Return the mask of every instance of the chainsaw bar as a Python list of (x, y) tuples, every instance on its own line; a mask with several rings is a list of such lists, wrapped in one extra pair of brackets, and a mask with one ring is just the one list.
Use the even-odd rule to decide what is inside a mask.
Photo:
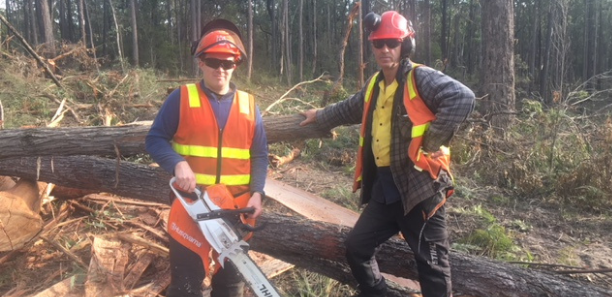
[(194, 189), (197, 199), (188, 202), (174, 186), (175, 178), (170, 179), (170, 187), (191, 218), (197, 223), (204, 236), (211, 246), (219, 255), (218, 261), (222, 268), (226, 259), (231, 261), (236, 267), (245, 281), (251, 288), (257, 297), (281, 297), (274, 286), (271, 284), (264, 274), (248, 255), (249, 244), (240, 238), (232, 226), (223, 217), (201, 220), (209, 213), (214, 212), (216, 217), (223, 210), (212, 201), (206, 192), (202, 193), (198, 188)]

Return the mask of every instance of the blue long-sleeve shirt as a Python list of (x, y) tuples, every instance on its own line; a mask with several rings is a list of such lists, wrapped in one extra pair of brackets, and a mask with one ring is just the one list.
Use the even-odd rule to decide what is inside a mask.
[[(175, 152), (172, 146), (171, 142), (178, 128), (180, 111), (180, 87), (169, 95), (160, 109), (146, 137), (145, 143), (146, 149), (153, 159), (165, 170), (173, 175), (176, 164), (185, 160), (182, 156)], [(254, 138), (250, 149), (251, 159), (251, 177), (250, 188), (251, 192), (263, 192), (267, 172), (268, 158), (268, 146), (262, 118), (258, 107), (256, 105), (255, 129)], [(202, 80), (200, 85), (209, 99), (216, 118), (219, 128), (223, 129), (226, 124), (232, 104), (236, 89), (235, 84), (230, 84), (230, 92), (224, 95), (219, 95), (206, 88)]]

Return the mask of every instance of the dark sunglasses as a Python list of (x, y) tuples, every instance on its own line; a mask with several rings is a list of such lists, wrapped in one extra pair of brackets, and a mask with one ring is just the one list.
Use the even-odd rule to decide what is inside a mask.
[(224, 70), (228, 70), (232, 69), (236, 67), (236, 63), (234, 61), (228, 60), (222, 60), (214, 58), (205, 58), (201, 60), (209, 67), (213, 69), (217, 69), (221, 66)]
[(373, 46), (377, 49), (380, 49), (384, 47), (386, 44), (387, 48), (392, 49), (398, 47), (401, 43), (401, 39), (375, 39), (377, 40), (372, 40), (372, 42)]

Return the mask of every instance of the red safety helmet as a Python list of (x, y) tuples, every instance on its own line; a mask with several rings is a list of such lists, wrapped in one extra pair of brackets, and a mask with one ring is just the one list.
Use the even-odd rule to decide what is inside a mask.
[(368, 40), (383, 39), (392, 39), (394, 38), (403, 39), (407, 37), (413, 38), (415, 33), (412, 27), (407, 20), (407, 19), (397, 12), (395, 11), (387, 11), (382, 14), (380, 18), (380, 23), (375, 25), (377, 28), (370, 33)]
[(205, 53), (224, 53), (234, 55), (237, 63), (238, 64), (247, 58), (241, 38), (241, 36), (236, 26), (228, 20), (220, 19), (216, 19), (205, 25), (202, 31), (203, 32), (200, 40), (192, 50), (192, 54), (196, 58)]
[(415, 32), (411, 23), (404, 17), (396, 11), (386, 11), (381, 16), (373, 12), (368, 13), (363, 19), (366, 30), (370, 32), (369, 37), (369, 41), (380, 39), (402, 39), (401, 52), (401, 59), (408, 58), (414, 53), (415, 47)]

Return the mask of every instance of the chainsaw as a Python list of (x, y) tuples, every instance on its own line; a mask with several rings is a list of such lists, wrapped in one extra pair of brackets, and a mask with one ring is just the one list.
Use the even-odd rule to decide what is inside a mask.
[[(218, 254), (218, 261), (223, 268), (226, 260), (231, 261), (236, 267), (246, 282), (258, 297), (281, 297), (281, 296), (259, 268), (253, 261), (248, 254), (249, 244), (238, 235), (239, 234), (234, 225), (229, 222), (226, 218), (242, 214), (253, 213), (255, 209), (251, 207), (239, 209), (223, 209), (214, 203), (206, 191), (202, 191), (196, 187), (194, 193), (186, 193), (174, 188), (175, 178), (170, 179), (170, 187), (191, 218), (197, 223), (205, 238), (211, 246)], [(257, 229), (245, 224), (244, 227), (251, 232)], [(191, 198), (187, 200), (184, 196)]]

